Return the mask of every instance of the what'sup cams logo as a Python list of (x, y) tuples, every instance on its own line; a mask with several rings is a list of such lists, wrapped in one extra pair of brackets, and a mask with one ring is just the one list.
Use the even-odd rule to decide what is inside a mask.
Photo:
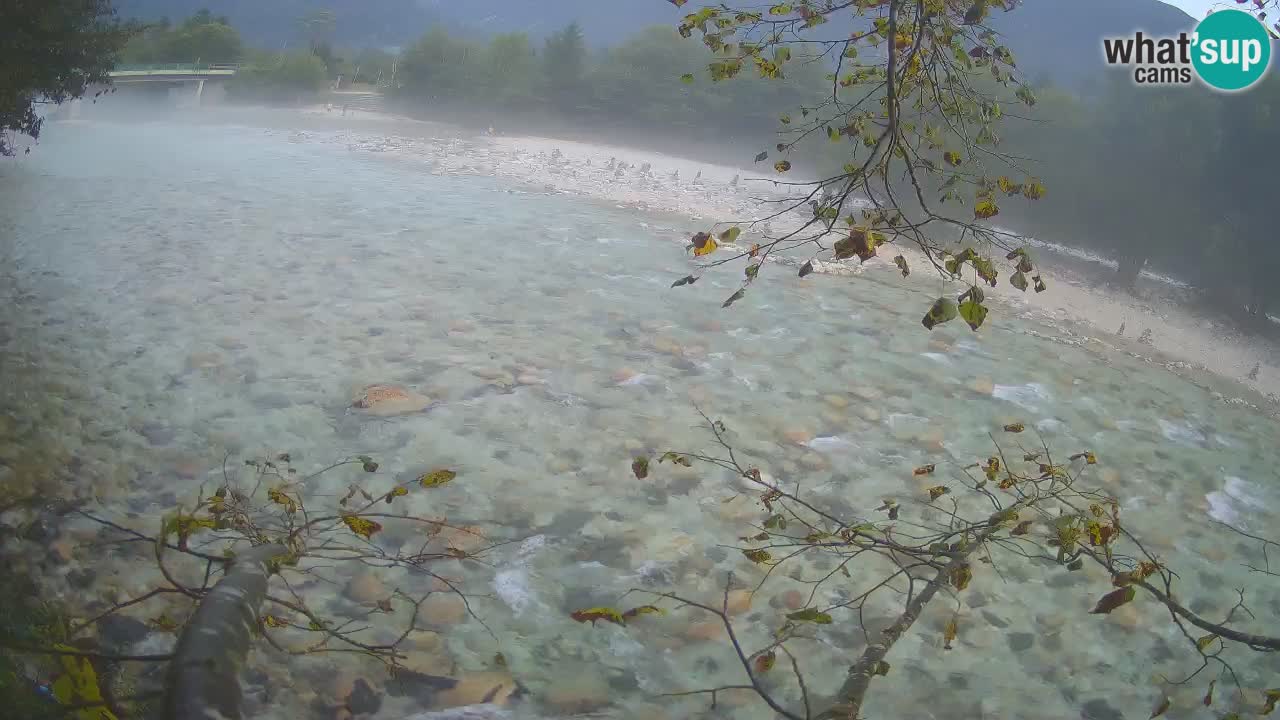
[(1272, 56), (1272, 38), (1266, 26), (1254, 15), (1240, 10), (1226, 9), (1209, 14), (1189, 33), (1184, 32), (1172, 37), (1152, 37), (1140, 32), (1131, 37), (1103, 38), (1104, 55), (1108, 65), (1131, 67), (1134, 82), (1140, 85), (1190, 85), (1197, 78), (1212, 89), (1227, 92), (1246, 90), (1256, 84), (1267, 72)]

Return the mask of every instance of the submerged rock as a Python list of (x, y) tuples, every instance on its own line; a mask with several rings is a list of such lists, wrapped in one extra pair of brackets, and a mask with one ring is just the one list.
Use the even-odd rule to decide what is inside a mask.
[(431, 398), (412, 391), (400, 386), (390, 385), (369, 385), (353, 401), (350, 407), (362, 410), (371, 415), (383, 417), (421, 412), (432, 404)]

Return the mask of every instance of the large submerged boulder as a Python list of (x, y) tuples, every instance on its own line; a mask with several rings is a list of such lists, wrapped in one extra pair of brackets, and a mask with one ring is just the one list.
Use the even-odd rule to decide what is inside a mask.
[(365, 387), (355, 398), (351, 404), (352, 408), (360, 410), (368, 414), (383, 417), (416, 413), (426, 410), (433, 402), (431, 398), (400, 386), (394, 385), (375, 384)]

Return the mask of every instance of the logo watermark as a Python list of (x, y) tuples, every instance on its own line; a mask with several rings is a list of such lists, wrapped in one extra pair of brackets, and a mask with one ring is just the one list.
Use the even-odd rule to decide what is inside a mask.
[(1246, 90), (1254, 85), (1266, 74), (1271, 61), (1272, 42), (1266, 26), (1250, 13), (1232, 9), (1213, 12), (1200, 22), (1191, 33), (1184, 32), (1172, 37), (1152, 37), (1139, 31), (1132, 37), (1103, 38), (1103, 48), (1107, 65), (1131, 66), (1134, 83), (1141, 85), (1191, 85), (1196, 79), (1213, 89), (1226, 92)]

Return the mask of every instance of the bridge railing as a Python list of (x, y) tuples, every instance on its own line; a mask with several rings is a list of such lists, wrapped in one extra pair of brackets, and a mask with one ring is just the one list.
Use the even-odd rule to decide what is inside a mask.
[(199, 72), (237, 70), (242, 66), (237, 63), (160, 63), (158, 64), (119, 64), (115, 66), (114, 71), (119, 72)]

